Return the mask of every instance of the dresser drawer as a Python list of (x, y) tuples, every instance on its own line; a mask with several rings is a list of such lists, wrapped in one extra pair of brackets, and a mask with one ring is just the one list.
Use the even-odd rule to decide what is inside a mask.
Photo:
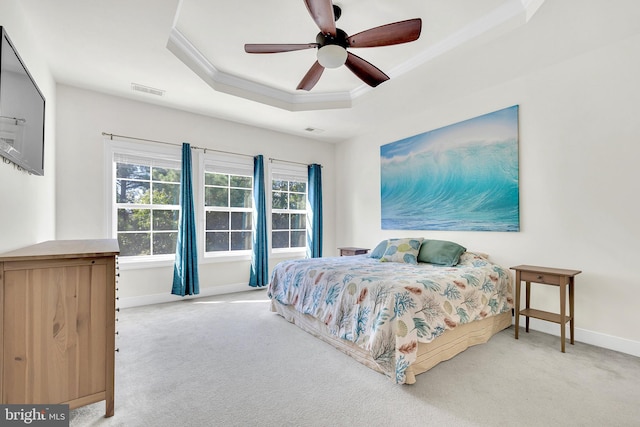
[(560, 285), (564, 276), (562, 276), (551, 274), (547, 274), (539, 272), (531, 272), (521, 271), (520, 279), (523, 281), (541, 283), (555, 285)]

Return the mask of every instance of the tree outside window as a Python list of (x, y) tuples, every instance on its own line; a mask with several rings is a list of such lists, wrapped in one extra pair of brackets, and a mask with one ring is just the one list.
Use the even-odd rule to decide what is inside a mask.
[(174, 254), (177, 240), (179, 211), (180, 177), (181, 173), (179, 168), (157, 167), (149, 165), (121, 162), (116, 162), (115, 198), (117, 217), (117, 236), (120, 247), (120, 256), (148, 256)]

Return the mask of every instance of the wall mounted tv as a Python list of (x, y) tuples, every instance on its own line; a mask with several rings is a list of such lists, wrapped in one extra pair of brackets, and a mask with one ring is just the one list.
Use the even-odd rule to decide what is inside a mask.
[(33, 174), (44, 175), (44, 129), (45, 99), (8, 36), (4, 27), (0, 26), (2, 37), (0, 48), (0, 156)]

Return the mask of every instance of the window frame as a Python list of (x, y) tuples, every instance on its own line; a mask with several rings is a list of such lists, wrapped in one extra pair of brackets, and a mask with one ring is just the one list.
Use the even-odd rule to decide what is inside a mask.
[[(305, 217), (305, 225), (308, 220), (308, 175), (307, 166), (291, 163), (272, 163), (269, 172), (269, 180), (264, 189), (268, 191), (267, 200), (268, 230), (270, 251), (270, 255), (276, 257), (282, 257), (306, 255), (307, 240), (306, 231), (306, 226), (304, 230), (305, 238), (305, 245), (301, 247), (273, 248), (273, 215), (274, 211), (273, 206), (273, 180), (280, 180), (297, 181), (305, 183), (305, 191), (304, 195), (305, 201), (305, 208), (297, 210), (282, 210), (293, 214), (304, 213)], [(280, 209), (275, 211), (281, 211)]]
[[(194, 150), (192, 157), (192, 171), (198, 240), (198, 256), (200, 264), (246, 260), (251, 260), (252, 250), (220, 252), (206, 252), (206, 223), (204, 192), (205, 194), (205, 173), (213, 163), (223, 167), (219, 170), (235, 175), (250, 176), (253, 183), (253, 157), (244, 155), (203, 150)], [(181, 147), (177, 145), (127, 141), (117, 138), (105, 139), (104, 150), (104, 204), (106, 213), (103, 228), (108, 237), (117, 239), (117, 210), (115, 185), (116, 181), (116, 155), (129, 156), (133, 158), (145, 158), (151, 162), (167, 162), (175, 164), (181, 169)], [(305, 221), (308, 222), (308, 174), (306, 165), (269, 162), (265, 172), (265, 191), (269, 253), (269, 257), (278, 258), (285, 258), (293, 256), (302, 256), (306, 254), (307, 237), (305, 232), (305, 246), (292, 248), (273, 248), (273, 226), (272, 187), (274, 179), (285, 179), (298, 181), (306, 183), (305, 200), (306, 207), (298, 213), (305, 213)], [(154, 268), (174, 265), (175, 254), (165, 254), (161, 255), (127, 256), (120, 257), (121, 266), (126, 269)], [(252, 206), (252, 222), (255, 210), (252, 184), (251, 190)]]
[[(132, 142), (127, 142), (120, 140), (110, 140), (105, 146), (105, 182), (106, 210), (105, 228), (109, 237), (118, 239), (118, 209), (124, 205), (116, 201), (117, 163), (124, 163), (127, 156), (134, 165), (137, 160), (142, 164), (147, 164), (159, 167), (178, 168), (182, 174), (181, 157), (181, 147), (160, 147), (155, 144)], [(171, 254), (127, 256), (119, 256), (119, 261), (123, 266), (127, 265), (139, 267), (155, 267), (159, 265), (172, 265), (175, 258), (175, 253)], [(130, 204), (132, 209), (142, 205), (145, 209), (155, 210), (177, 205), (135, 204)], [(120, 156), (124, 161), (117, 162)]]
[[(200, 218), (198, 230), (198, 234), (201, 240), (199, 243), (199, 250), (202, 261), (219, 261), (242, 260), (251, 260), (252, 249), (244, 250), (214, 251), (207, 252), (206, 247), (206, 212), (210, 211), (229, 212), (250, 212), (252, 217), (252, 223), (255, 212), (253, 189), (253, 158), (248, 156), (240, 155), (235, 155), (230, 153), (208, 152), (204, 151), (200, 156), (198, 176), (201, 182), (198, 188), (198, 208), (196, 209)], [(248, 177), (251, 177), (251, 208), (228, 207), (228, 210), (220, 208), (209, 207), (205, 206), (205, 199), (206, 183), (205, 174), (208, 172)], [(253, 224), (250, 231), (253, 240)]]

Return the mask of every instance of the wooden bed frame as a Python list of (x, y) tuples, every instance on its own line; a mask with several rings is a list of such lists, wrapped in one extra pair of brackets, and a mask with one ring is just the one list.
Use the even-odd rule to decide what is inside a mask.
[[(504, 329), (508, 328), (512, 323), (511, 310), (495, 316), (491, 316), (475, 322), (457, 325), (455, 329), (447, 330), (437, 338), (429, 343), (419, 343), (417, 360), (406, 370), (406, 384), (412, 384), (416, 382), (415, 376), (428, 370), (440, 363), (449, 359), (462, 352), (471, 346), (485, 343), (494, 335)], [(310, 316), (298, 312), (290, 306), (283, 305), (271, 299), (271, 311), (276, 312), (305, 331), (326, 342), (370, 368), (378, 372), (383, 373), (367, 351), (350, 342), (336, 337), (330, 334), (326, 325), (322, 322)]]

